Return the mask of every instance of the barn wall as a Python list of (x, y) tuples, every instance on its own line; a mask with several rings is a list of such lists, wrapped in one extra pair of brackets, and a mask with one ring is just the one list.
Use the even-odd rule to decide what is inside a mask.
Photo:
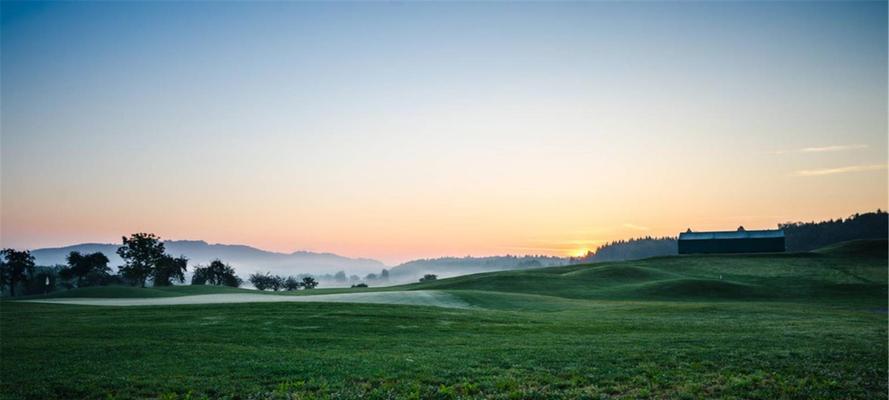
[(745, 253), (768, 252), (785, 252), (785, 243), (784, 238), (752, 238), (748, 239), (716, 239), (694, 240), (678, 240), (678, 253), (683, 254), (708, 253)]

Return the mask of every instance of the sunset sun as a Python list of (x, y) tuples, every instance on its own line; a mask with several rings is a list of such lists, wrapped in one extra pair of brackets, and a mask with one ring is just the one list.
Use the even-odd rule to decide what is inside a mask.
[(571, 254), (571, 256), (576, 257), (582, 257), (588, 254), (591, 250), (586, 247), (585, 247), (578, 249), (574, 250)]

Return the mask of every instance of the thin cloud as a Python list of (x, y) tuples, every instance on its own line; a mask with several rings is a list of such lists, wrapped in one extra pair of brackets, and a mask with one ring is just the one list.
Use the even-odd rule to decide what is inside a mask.
[(636, 225), (631, 223), (625, 223), (624, 222), (623, 227), (630, 229), (642, 231), (646, 231), (651, 229), (650, 228), (645, 226)]
[(814, 153), (835, 152), (857, 150), (868, 148), (869, 146), (865, 144), (847, 144), (845, 145), (836, 145), (816, 147), (810, 147), (788, 150), (779, 150), (774, 152), (774, 154), (805, 153)]
[(887, 164), (875, 164), (871, 165), (857, 165), (841, 167), (795, 171), (794, 175), (806, 177), (831, 175), (847, 173), (881, 170), (887, 169)]

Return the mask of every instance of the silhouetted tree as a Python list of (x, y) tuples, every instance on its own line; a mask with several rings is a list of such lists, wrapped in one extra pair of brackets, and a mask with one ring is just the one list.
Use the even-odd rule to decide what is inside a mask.
[(250, 275), (248, 279), (251, 284), (257, 289), (263, 291), (267, 289), (271, 288), (271, 277), (268, 272), (265, 274), (255, 273)]
[(232, 272), (231, 274), (227, 274), (223, 276), (222, 283), (223, 286), (235, 287), (239, 287), (243, 284), (243, 280)]
[(369, 286), (365, 283), (357, 283), (359, 284), (354, 284), (350, 286), (353, 288), (366, 288)]
[(293, 291), (297, 290), (301, 287), (301, 283), (294, 277), (292, 276), (288, 276), (284, 282), (283, 285), (284, 289), (288, 291)]
[(280, 290), (284, 287), (285, 279), (282, 277), (278, 275), (274, 275), (270, 277), (270, 288), (274, 291), (276, 292)]
[(93, 286), (103, 284), (111, 273), (111, 269), (108, 266), (109, 259), (102, 252), (97, 252), (85, 255), (75, 251), (69, 253), (66, 258), (68, 267), (63, 269), (59, 273), (60, 277), (67, 280), (75, 279), (77, 287)]
[(235, 287), (239, 287), (243, 282), (240, 278), (236, 276), (234, 269), (230, 266), (217, 259), (211, 262), (211, 264), (205, 267), (196, 267), (193, 272), (191, 284), (196, 285), (210, 284), (211, 285), (221, 285)]
[(159, 237), (153, 234), (147, 233), (135, 233), (128, 238), (122, 237), (123, 245), (117, 250), (117, 254), (124, 260), (125, 265), (120, 267), (119, 271), (122, 276), (133, 284), (144, 287), (148, 277), (152, 275), (158, 263), (164, 255), (165, 248)]
[(9, 248), (0, 251), (4, 259), (0, 266), (0, 274), (3, 280), (9, 287), (11, 296), (15, 296), (15, 288), (18, 284), (27, 280), (35, 266), (34, 258), (28, 250), (19, 251)]
[(274, 291), (279, 291), (284, 287), (285, 281), (283, 277), (276, 275), (272, 275), (268, 272), (264, 274), (255, 273), (250, 276), (249, 281), (259, 290), (263, 290), (270, 289)]
[(383, 269), (380, 274), (380, 280), (384, 281), (388, 281), (389, 279), (389, 272), (387, 269)]
[(191, 281), (191, 285), (204, 285), (208, 284), (209, 280), (209, 276), (208, 267), (204, 267), (196, 266), (192, 274)]
[(302, 280), (301, 286), (305, 288), (306, 289), (313, 289), (317, 287), (318, 283), (313, 277), (307, 276), (309, 277), (304, 277)]
[(43, 294), (51, 292), (55, 290), (60, 278), (59, 272), (62, 268), (56, 266), (50, 267), (42, 266), (35, 266), (32, 270), (27, 279), (23, 281), (22, 287), (25, 295)]
[(426, 274), (418, 281), (421, 282), (432, 281), (437, 280), (437, 275), (433, 274)]
[(345, 282), (347, 281), (347, 277), (344, 271), (338, 271), (334, 276), (334, 280), (337, 282)]
[(187, 267), (188, 259), (183, 256), (175, 258), (165, 254), (157, 262), (153, 271), (153, 282), (154, 286), (171, 286), (174, 280), (182, 284), (185, 280), (185, 274)]

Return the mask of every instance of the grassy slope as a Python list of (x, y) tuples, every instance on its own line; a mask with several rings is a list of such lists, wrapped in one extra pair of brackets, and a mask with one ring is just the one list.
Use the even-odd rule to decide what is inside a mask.
[[(430, 282), (378, 288), (356, 289), (343, 288), (273, 294), (302, 295), (356, 292), (427, 289), (454, 290), (474, 290), (511, 293), (519, 293), (582, 299), (693, 300), (731, 300), (828, 301), (870, 299), (886, 294), (887, 270), (883, 268), (887, 256), (885, 240), (860, 240), (836, 245), (811, 253), (734, 256), (728, 255), (661, 257), (629, 262), (614, 262), (523, 270), (503, 271), (470, 275)], [(208, 286), (178, 286), (159, 288), (140, 288), (113, 286), (75, 289), (32, 298), (88, 297), (99, 298), (163, 297), (219, 293), (264, 293), (242, 289)]]
[(755, 255), (740, 256), (726, 255), (662, 257), (636, 261), (616, 262), (478, 274), (409, 286), (419, 289), (470, 290), (544, 295), (575, 299), (627, 300), (712, 301), (755, 300), (761, 301), (851, 303), (871, 303), (875, 306), (884, 306), (887, 293), (886, 240), (851, 242), (825, 249), (817, 253)]
[[(850, 243), (813, 254), (786, 255), (669, 257), (630, 262), (489, 273), (387, 289), (444, 289), (478, 308), (461, 310), (400, 306), (307, 303), (299, 304), (244, 304), (125, 308), (102, 308), (2, 302), (0, 306), (0, 398), (152, 397), (193, 392), (193, 396), (282, 398), (293, 393), (303, 397), (428, 398), (488, 397), (503, 398), (703, 398), (887, 398), (886, 241)], [(211, 288), (164, 288), (160, 292), (203, 291)]]
[(28, 299), (51, 298), (143, 298), (183, 296), (203, 294), (230, 293), (259, 293), (253, 290), (216, 286), (195, 286), (185, 285), (183, 286), (157, 287), (155, 288), (141, 288), (125, 286), (88, 287), (56, 292), (46, 295), (22, 297)]

